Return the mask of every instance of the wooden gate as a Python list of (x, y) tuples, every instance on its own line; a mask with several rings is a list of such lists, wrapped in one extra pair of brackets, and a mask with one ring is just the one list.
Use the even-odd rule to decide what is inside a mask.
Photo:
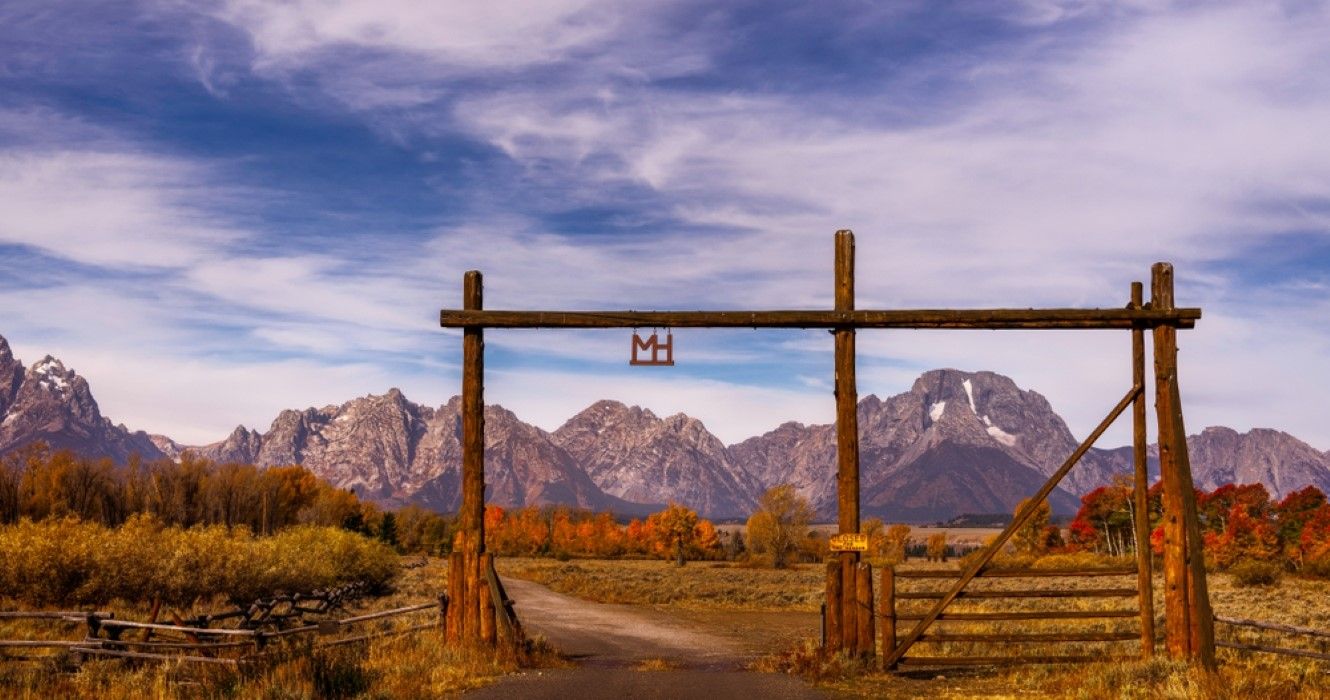
[[(455, 589), (454, 604), (459, 609), (453, 642), (491, 641), (496, 607), (483, 601), (481, 556), (484, 552), (484, 420), (483, 403), (484, 333), (486, 328), (823, 328), (832, 331), (835, 340), (834, 395), (836, 403), (838, 533), (860, 533), (860, 511), (856, 368), (856, 332), (862, 329), (1111, 329), (1131, 331), (1134, 385), (1105, 421), (1047, 483), (1033, 501), (1043, 500), (1115, 417), (1133, 405), (1138, 550), (1143, 551), (1145, 500), (1145, 414), (1144, 331), (1152, 331), (1164, 512), (1165, 644), (1170, 655), (1214, 668), (1214, 636), (1177, 380), (1177, 329), (1193, 327), (1201, 309), (1174, 307), (1172, 265), (1158, 262), (1152, 267), (1150, 303), (1143, 303), (1141, 283), (1132, 283), (1130, 300), (1124, 307), (1084, 309), (856, 309), (854, 286), (854, 237), (848, 229), (835, 233), (834, 304), (831, 310), (627, 311), (500, 311), (484, 309), (481, 272), (468, 270), (463, 276), (463, 309), (441, 309), (440, 326), (462, 329), (462, 484), (461, 530), (454, 548), (462, 554), (462, 584)], [(860, 586), (859, 553), (843, 552), (838, 555), (840, 576), (827, 575), (827, 650), (873, 655), (873, 637), (861, 634), (863, 598), (871, 599), (871, 585)], [(893, 651), (884, 654), (886, 665), (893, 668), (1031, 513), (1033, 506), (1018, 514), (1005, 534), (960, 576)], [(1153, 613), (1149, 595), (1149, 560), (1142, 558), (1138, 575), (1143, 636)]]
[[(1151, 630), (1137, 602), (1136, 567), (1101, 568), (990, 570), (981, 573), (914, 643), (924, 646), (923, 653), (902, 653), (896, 662), (900, 667), (999, 665), (1026, 663), (1068, 663), (1135, 658), (1137, 649), (1147, 649)], [(921, 569), (884, 567), (882, 574), (880, 608), (882, 649), (889, 659), (900, 646), (897, 632), (900, 626), (920, 622), (928, 615), (928, 604), (943, 597), (962, 572), (955, 569)]]

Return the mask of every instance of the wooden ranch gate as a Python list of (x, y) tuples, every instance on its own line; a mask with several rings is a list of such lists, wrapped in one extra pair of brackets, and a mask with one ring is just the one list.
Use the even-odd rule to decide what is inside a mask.
[[(484, 550), (484, 495), (483, 336), (485, 328), (825, 328), (834, 333), (837, 450), (838, 528), (840, 534), (859, 533), (860, 516), (855, 333), (860, 329), (1108, 329), (1130, 331), (1132, 353), (1132, 386), (1090, 436), (1073, 452), (994, 542), (960, 572), (904, 637), (882, 649), (884, 667), (894, 668), (972, 583), (1023, 522), (1033, 515), (1035, 504), (1050, 493), (1111, 423), (1131, 407), (1134, 427), (1136, 574), (1143, 656), (1153, 651), (1153, 612), (1146, 499), (1145, 331), (1152, 331), (1155, 369), (1155, 398), (1164, 504), (1165, 648), (1170, 655), (1214, 668), (1214, 634), (1177, 378), (1177, 329), (1191, 329), (1202, 314), (1199, 308), (1178, 308), (1174, 305), (1172, 265), (1159, 262), (1152, 267), (1150, 302), (1143, 302), (1141, 283), (1132, 283), (1130, 301), (1122, 308), (855, 310), (853, 233), (845, 229), (835, 234), (834, 309), (828, 310), (698, 311), (499, 311), (483, 309), (481, 272), (468, 270), (463, 277), (463, 308), (441, 310), (441, 327), (463, 329), (462, 410), (462, 502), (454, 565), (451, 570), (448, 639), (456, 643), (492, 642), (496, 607), (489, 598), (492, 559)], [(872, 657), (875, 652), (872, 575), (857, 552), (841, 552), (828, 564), (826, 649)]]

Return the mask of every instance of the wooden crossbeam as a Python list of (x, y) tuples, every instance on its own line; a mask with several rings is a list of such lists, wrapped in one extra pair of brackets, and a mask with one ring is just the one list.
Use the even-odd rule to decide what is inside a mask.
[(1200, 308), (1182, 308), (1167, 310), (1122, 308), (1116, 309), (1062, 309), (873, 310), (677, 311), (525, 311), (446, 309), (440, 313), (440, 326), (450, 328), (708, 328), (949, 329), (1127, 329), (1163, 326), (1190, 329), (1201, 316)]

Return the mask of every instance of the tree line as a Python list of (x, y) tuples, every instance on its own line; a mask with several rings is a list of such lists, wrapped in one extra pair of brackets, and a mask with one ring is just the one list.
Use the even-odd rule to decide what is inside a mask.
[[(1274, 501), (1263, 484), (1229, 484), (1210, 491), (1196, 490), (1195, 494), (1207, 565), (1223, 571), (1248, 562), (1271, 562), (1289, 571), (1330, 578), (1330, 505), (1324, 492), (1312, 485)], [(1079, 511), (1067, 527), (1066, 543), (1049, 535), (1036, 551), (1093, 552), (1113, 556), (1131, 555), (1135, 553), (1133, 488), (1124, 480), (1094, 490), (1082, 497)], [(1162, 556), (1163, 538), (1162, 484), (1157, 482), (1148, 492), (1147, 504), (1152, 553)]]

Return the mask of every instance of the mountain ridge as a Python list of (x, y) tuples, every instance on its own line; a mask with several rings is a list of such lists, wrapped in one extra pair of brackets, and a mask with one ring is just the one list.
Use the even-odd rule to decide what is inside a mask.
[[(682, 413), (661, 418), (648, 409), (603, 399), (588, 406), (551, 433), (526, 423), (501, 405), (485, 406), (487, 501), (507, 506), (559, 504), (638, 515), (671, 501), (682, 502), (711, 517), (746, 517), (764, 488), (792, 482), (824, 519), (835, 517), (835, 425), (786, 422), (762, 434), (726, 446), (697, 419)], [(87, 380), (50, 355), (26, 369), (0, 336), (0, 454), (36, 441), (126, 463), (135, 453), (146, 459), (178, 458), (186, 451), (217, 462), (247, 462), (263, 466), (302, 464), (330, 482), (387, 505), (414, 503), (441, 510), (455, 510), (460, 499), (460, 397), (436, 408), (413, 403), (398, 387), (333, 405), (281, 410), (264, 432), (241, 425), (217, 442), (194, 447), (117, 425), (101, 415)], [(1016, 502), (1033, 492), (1079, 444), (1044, 396), (994, 372), (938, 369), (922, 373), (907, 391), (883, 399), (871, 394), (859, 400), (862, 512), (890, 519), (937, 520), (967, 512), (1009, 512)], [(1244, 433), (1213, 425), (1188, 438), (1196, 485), (1207, 490), (1228, 482), (1262, 483), (1277, 498), (1310, 483), (1330, 493), (1330, 456), (1281, 431), (1259, 428)], [(1075, 511), (1079, 495), (1132, 470), (1131, 448), (1093, 448), (1049, 499), (1057, 513)], [(1157, 447), (1151, 446), (1151, 470), (1157, 474)]]

